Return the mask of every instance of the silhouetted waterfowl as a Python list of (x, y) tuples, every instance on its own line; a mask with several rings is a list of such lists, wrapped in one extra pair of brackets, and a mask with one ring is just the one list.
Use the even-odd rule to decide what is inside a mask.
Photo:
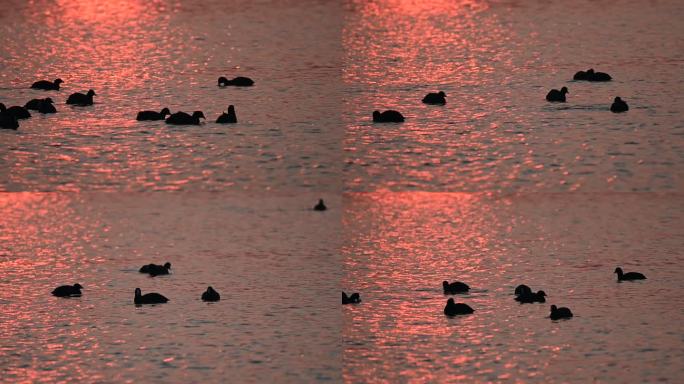
[(467, 314), (471, 314), (475, 311), (471, 307), (466, 304), (462, 303), (455, 303), (453, 298), (449, 298), (444, 309), (444, 314), (448, 316), (453, 316)]
[(381, 113), (377, 110), (373, 112), (373, 122), (385, 123), (388, 122), (393, 122), (395, 123), (404, 122), (404, 117), (400, 112), (393, 110), (388, 110)]
[(160, 112), (152, 111), (147, 110), (138, 112), (137, 117), (136, 115), (136, 120), (141, 121), (164, 120), (165, 120), (166, 116), (171, 114), (169, 108), (163, 108)]
[(612, 77), (609, 74), (601, 72), (595, 72), (594, 69), (589, 69), (586, 71), (579, 71), (573, 76), (573, 80), (580, 80), (598, 82), (611, 81)]
[(0, 103), (0, 113), (3, 113), (7, 115), (13, 116), (17, 119), (24, 119), (32, 117), (27, 109), (23, 107), (19, 106), (13, 106), (8, 108), (2, 103)]
[(88, 106), (93, 104), (93, 98), (96, 94), (94, 90), (90, 89), (87, 94), (79, 93), (74, 93), (69, 96), (66, 102), (66, 104), (81, 106)]
[(56, 79), (52, 82), (45, 80), (41, 80), (33, 83), (31, 86), (32, 89), (53, 90), (59, 90), (60, 88), (60, 84), (64, 82), (62, 80), (58, 78), (59, 79)]
[(154, 277), (158, 275), (165, 275), (169, 274), (169, 269), (171, 269), (171, 263), (167, 262), (163, 265), (151, 264), (145, 265), (139, 269), (139, 273), (147, 273)]
[(618, 281), (642, 280), (647, 278), (642, 274), (637, 272), (633, 272), (623, 273), (623, 270), (619, 267), (617, 267), (614, 272), (618, 275)]
[(541, 290), (536, 293), (532, 292), (526, 292), (519, 295), (515, 298), (515, 300), (521, 303), (536, 303), (534, 302), (544, 303), (545, 301), (545, 297), (546, 295), (544, 291)]
[(532, 293), (532, 291), (530, 287), (526, 285), (522, 284), (518, 286), (517, 286), (514, 291), (515, 295), (519, 295), (527, 293)]
[(615, 113), (625, 112), (629, 110), (629, 108), (626, 102), (624, 101), (619, 97), (615, 97), (614, 101), (610, 108), (611, 111)]
[(223, 113), (217, 118), (216, 123), (226, 124), (227, 123), (237, 123), (237, 119), (234, 106), (233, 105), (229, 105), (227, 113)]
[(458, 281), (450, 283), (447, 281), (443, 281), (442, 286), (443, 284), (443, 288), (444, 294), (452, 294), (468, 292), (470, 288), (467, 284)]
[(204, 301), (219, 301), (220, 297), (219, 293), (214, 290), (210, 285), (200, 298)]
[(27, 110), (34, 110), (38, 111), (43, 103), (53, 103), (53, 101), (49, 96), (48, 98), (42, 99), (33, 99), (27, 102), (24, 106)]
[(328, 209), (324, 203), (323, 199), (319, 199), (318, 203), (315, 205), (313, 209), (316, 211), (324, 211)]
[(43, 114), (47, 114), (56, 113), (57, 111), (55, 107), (51, 101), (44, 101), (39, 107), (38, 112), (42, 113)]
[(569, 308), (565, 307), (557, 308), (556, 305), (551, 305), (551, 311), (550, 318), (554, 320), (565, 318), (569, 318), (573, 317), (573, 315)]
[(422, 100), (423, 103), (428, 104), (442, 105), (446, 104), (446, 98), (445, 100), (446, 94), (442, 91), (440, 91), (436, 93), (428, 93)]
[(566, 102), (566, 94), (569, 93), (567, 87), (562, 87), (560, 91), (555, 89), (551, 89), (546, 96), (546, 100), (550, 102)]
[(168, 302), (168, 299), (162, 295), (158, 293), (148, 293), (144, 295), (141, 295), (141, 289), (136, 287), (135, 292), (134, 304), (153, 304), (164, 303)]
[(19, 126), (18, 121), (14, 115), (7, 113), (4, 104), (0, 103), (0, 128), (4, 129), (8, 129), (17, 130)]
[(165, 123), (173, 125), (200, 125), (200, 118), (206, 119), (202, 111), (196, 111), (191, 115), (181, 111), (178, 112), (173, 114), (166, 118)]
[(238, 76), (240, 77), (236, 77), (231, 80), (229, 80), (225, 77), (219, 77), (218, 80), (218, 86), (250, 86), (254, 85), (254, 81), (251, 79), (246, 77)]
[(79, 283), (72, 285), (66, 285), (60, 286), (56, 288), (52, 291), (52, 295), (59, 297), (81, 296), (81, 289), (83, 288)]
[(359, 293), (352, 293), (352, 294), (348, 296), (345, 292), (342, 292), (342, 303), (343, 305), (360, 303), (361, 302), (360, 295)]

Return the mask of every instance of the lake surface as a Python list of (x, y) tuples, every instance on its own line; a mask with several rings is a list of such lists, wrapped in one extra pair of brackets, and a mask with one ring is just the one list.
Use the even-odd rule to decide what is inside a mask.
[[(243, 382), (681, 382), (684, 375), (683, 247), (684, 243), (684, 77), (684, 4), (678, 1), (560, 2), (488, 1), (195, 1), (25, 2), (10, 0), (0, 11), (0, 103), (21, 106), (31, 98), (53, 97), (59, 113), (22, 121), (19, 131), (0, 131), (0, 314), (0, 381), (18, 382)], [(170, 127), (161, 122), (135, 122), (138, 110), (203, 110), (208, 119), (201, 127)], [(471, 293), (455, 297), (476, 309), (474, 315), (446, 319), (441, 280), (462, 280), (472, 287)], [(548, 293), (547, 304), (518, 305), (511, 292), (521, 282)], [(132, 302), (135, 287), (168, 295), (169, 304), (136, 308)], [(571, 81), (574, 72), (590, 68), (610, 73), (615, 80), (604, 84)], [(54, 286), (77, 282), (85, 286), (82, 298), (59, 300), (48, 295)], [(372, 110), (393, 108), (408, 118), (404, 124), (371, 124)], [(63, 105), (70, 92), (96, 90), (94, 106), (81, 108)], [(150, 278), (137, 272), (141, 264), (172, 262), (172, 276)], [(217, 88), (216, 77), (250, 76), (257, 83), (251, 88)], [(647, 274), (645, 282), (617, 283), (613, 270), (618, 266)], [(27, 89), (33, 80), (60, 78), (66, 82), (58, 93)], [(236, 106), (239, 124), (223, 126), (212, 122), (230, 103)], [(576, 317), (567, 321), (550, 321), (549, 304), (571, 307)], [(569, 87), (567, 104), (550, 104), (543, 99), (549, 88)], [(339, 308), (339, 289), (361, 292), (362, 304)], [(426, 92), (446, 91), (446, 106), (428, 106), (419, 102)], [(198, 299), (208, 284), (223, 294), (221, 302), (207, 305)], [(616, 95), (630, 103), (629, 113), (611, 114), (608, 107)], [(321, 196), (331, 209), (323, 214), (310, 209)]]

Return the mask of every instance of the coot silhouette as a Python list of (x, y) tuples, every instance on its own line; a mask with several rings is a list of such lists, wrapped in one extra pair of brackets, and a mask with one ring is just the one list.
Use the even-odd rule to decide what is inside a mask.
[(226, 124), (229, 123), (237, 123), (237, 119), (234, 106), (233, 105), (229, 105), (227, 112), (228, 113), (223, 113), (217, 118), (216, 123)]
[(466, 284), (458, 281), (450, 283), (447, 281), (443, 281), (442, 286), (443, 284), (443, 290), (444, 294), (449, 294), (464, 293), (469, 291), (470, 287)]
[(526, 285), (522, 284), (516, 287), (514, 293), (515, 295), (519, 295), (527, 293), (532, 293), (532, 291), (530, 287)]
[(589, 69), (586, 71), (579, 71), (573, 76), (573, 80), (579, 80), (597, 82), (603, 82), (612, 80), (612, 78), (609, 74), (601, 72), (595, 72), (594, 69)]
[(387, 110), (381, 113), (377, 110), (373, 112), (373, 122), (380, 123), (386, 123), (390, 122), (395, 123), (404, 122), (404, 117), (400, 112), (393, 110)]
[(545, 301), (545, 297), (546, 295), (544, 291), (541, 290), (537, 292), (522, 293), (515, 298), (515, 300), (521, 303), (536, 303), (534, 302), (544, 303)]
[(251, 79), (246, 77), (238, 76), (240, 77), (236, 77), (231, 80), (229, 80), (225, 77), (219, 77), (218, 80), (218, 86), (237, 86), (241, 87), (250, 86), (254, 85), (254, 81)]
[(171, 268), (171, 263), (167, 262), (163, 265), (150, 264), (145, 265), (139, 269), (139, 273), (145, 273), (149, 274), (153, 277), (159, 275), (168, 275)]
[(60, 84), (63, 83), (63, 80), (58, 78), (59, 79), (56, 79), (52, 82), (45, 80), (41, 80), (33, 83), (31, 86), (32, 89), (51, 90), (59, 90), (60, 88)]
[(81, 289), (83, 288), (79, 283), (72, 285), (66, 285), (60, 286), (56, 288), (52, 291), (52, 295), (59, 297), (64, 297), (81, 296)]
[(24, 106), (27, 110), (34, 110), (38, 111), (43, 103), (48, 103), (52, 104), (53, 100), (49, 97), (48, 98), (42, 99), (33, 99), (27, 102)]
[(96, 94), (94, 90), (90, 89), (86, 94), (80, 93), (74, 93), (69, 96), (66, 102), (68, 104), (79, 106), (88, 106), (93, 104), (93, 98)]
[(18, 120), (12, 115), (6, 112), (6, 108), (5, 108), (4, 104), (0, 103), (0, 128), (4, 129), (8, 129), (17, 130), (19, 126)]
[(569, 93), (567, 87), (562, 87), (560, 91), (555, 89), (550, 90), (546, 96), (546, 100), (550, 102), (566, 102), (566, 94)]
[(196, 111), (191, 115), (181, 111), (178, 112), (173, 114), (166, 118), (165, 123), (173, 125), (200, 125), (200, 118), (206, 119), (202, 111)]
[(556, 305), (551, 305), (551, 312), (550, 317), (553, 321), (554, 320), (565, 318), (569, 318), (573, 317), (573, 315), (569, 308), (564, 307), (558, 308), (557, 309)]
[(140, 304), (152, 304), (165, 303), (169, 301), (166, 297), (158, 293), (148, 293), (144, 295), (141, 295), (141, 289), (136, 287), (135, 292), (134, 303), (139, 305)]
[(345, 292), (342, 292), (342, 303), (343, 305), (360, 303), (361, 302), (360, 295), (359, 293), (352, 293), (352, 294), (348, 296)]
[(57, 111), (55, 107), (51, 101), (44, 101), (39, 107), (38, 112), (42, 113), (43, 114), (48, 114), (57, 113)]
[(324, 211), (328, 209), (324, 203), (323, 199), (319, 199), (318, 203), (315, 205), (313, 209), (316, 211)]
[(442, 105), (446, 104), (446, 98), (445, 100), (446, 94), (442, 91), (440, 91), (436, 93), (428, 93), (422, 100), (423, 103), (427, 104)]
[(19, 106), (13, 106), (8, 108), (2, 103), (0, 103), (0, 113), (11, 116), (13, 116), (16, 120), (30, 118), (31, 116), (29, 112), (26, 108)]
[(615, 113), (625, 112), (629, 110), (629, 108), (626, 102), (624, 101), (619, 97), (615, 97), (614, 101), (610, 108), (611, 111)]
[(617, 267), (614, 272), (618, 275), (618, 281), (642, 280), (647, 278), (642, 274), (637, 272), (633, 272), (623, 273), (623, 270), (619, 267)]
[(169, 108), (164, 108), (159, 112), (147, 110), (138, 112), (137, 117), (136, 115), (136, 120), (141, 121), (148, 121), (165, 120), (166, 116), (171, 114)]
[(452, 316), (468, 314), (471, 314), (475, 311), (471, 307), (466, 304), (462, 303), (455, 303), (453, 298), (449, 298), (444, 309), (444, 314), (448, 316)]
[(220, 297), (219, 293), (214, 290), (211, 286), (208, 286), (207, 290), (202, 294), (201, 299), (204, 301), (219, 301)]

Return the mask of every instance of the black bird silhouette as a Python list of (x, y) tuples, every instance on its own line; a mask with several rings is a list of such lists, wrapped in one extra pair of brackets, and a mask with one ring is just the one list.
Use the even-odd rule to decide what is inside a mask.
[(324, 211), (328, 209), (324, 203), (323, 199), (319, 199), (318, 203), (315, 205), (313, 209), (316, 211)]
[(42, 99), (33, 99), (27, 102), (24, 106), (27, 110), (34, 110), (38, 111), (43, 103), (47, 102), (48, 103), (53, 103), (53, 101), (49, 96), (48, 98)]
[(633, 272), (623, 273), (623, 270), (619, 267), (617, 267), (614, 272), (618, 275), (618, 282), (621, 281), (642, 280), (647, 278), (642, 274), (637, 272)]
[(352, 293), (351, 295), (347, 296), (347, 295), (343, 290), (342, 295), (342, 303), (343, 305), (350, 304), (356, 304), (361, 302), (360, 295), (359, 293)]
[(444, 294), (449, 294), (464, 293), (469, 291), (470, 287), (466, 284), (458, 281), (450, 283), (447, 281), (443, 281), (442, 286), (443, 284), (443, 288)]
[(246, 77), (238, 76), (240, 77), (236, 77), (231, 80), (229, 80), (225, 77), (219, 77), (218, 80), (218, 86), (240, 86), (238, 87), (253, 86), (255, 82), (251, 79)]
[(141, 121), (148, 121), (165, 120), (166, 116), (171, 114), (169, 108), (164, 108), (159, 112), (147, 110), (138, 112), (137, 117), (136, 115), (136, 120)]
[(9, 129), (16, 130), (20, 127), (18, 121), (14, 115), (7, 113), (4, 104), (0, 103), (0, 129)]
[(163, 265), (149, 264), (145, 265), (139, 269), (139, 273), (145, 273), (149, 274), (153, 277), (159, 275), (168, 275), (171, 268), (171, 263), (167, 262)]
[(446, 95), (444, 91), (440, 91), (436, 93), (428, 93), (422, 100), (423, 103), (427, 104), (442, 105), (446, 104), (446, 98), (445, 100)]
[(134, 303), (138, 305), (143, 304), (152, 304), (165, 303), (169, 301), (166, 297), (158, 293), (148, 293), (144, 295), (141, 295), (141, 289), (136, 287), (135, 292)]
[(462, 303), (455, 303), (453, 298), (449, 298), (444, 309), (444, 314), (448, 316), (452, 316), (468, 314), (471, 314), (475, 311), (471, 307), (466, 304)]
[(551, 312), (550, 317), (553, 321), (554, 320), (565, 318), (569, 318), (573, 317), (573, 315), (569, 308), (564, 307), (558, 308), (557, 309), (556, 305), (551, 305)]
[(629, 111), (629, 108), (626, 102), (624, 101), (619, 97), (615, 97), (614, 101), (610, 108), (611, 112), (617, 113)]
[(165, 123), (173, 125), (200, 125), (200, 118), (206, 119), (202, 111), (196, 111), (191, 115), (181, 111), (178, 112), (173, 114), (166, 118)]
[(530, 287), (526, 285), (522, 284), (516, 287), (514, 293), (515, 295), (519, 295), (527, 293), (532, 293), (532, 291)]
[(521, 303), (536, 303), (534, 302), (544, 303), (545, 301), (545, 297), (546, 295), (544, 291), (541, 290), (536, 293), (532, 292), (526, 292), (519, 295), (515, 298), (515, 300)]
[(579, 71), (573, 76), (573, 80), (579, 80), (595, 82), (601, 82), (610, 81), (613, 79), (609, 74), (601, 72), (595, 72), (594, 69), (589, 69), (586, 71)]
[(13, 106), (8, 108), (2, 103), (0, 103), (0, 113), (12, 116), (17, 120), (22, 119), (30, 118), (32, 116), (27, 109), (23, 107), (19, 106)]
[(45, 80), (41, 80), (33, 83), (31, 86), (32, 89), (53, 90), (59, 90), (60, 88), (60, 84), (63, 83), (63, 80), (58, 78), (59, 79), (56, 79), (52, 82)]
[(566, 102), (566, 94), (569, 93), (567, 87), (562, 87), (560, 91), (555, 89), (550, 90), (546, 96), (546, 100), (550, 102)]
[(201, 299), (204, 301), (219, 301), (220, 297), (219, 293), (214, 290), (211, 286), (208, 286), (207, 290), (202, 294)]
[(377, 110), (373, 112), (373, 122), (380, 123), (384, 123), (391, 122), (395, 123), (404, 122), (404, 117), (400, 112), (393, 110), (387, 110), (381, 113)]
[(83, 287), (77, 283), (73, 285), (66, 285), (60, 286), (56, 288), (52, 291), (52, 295), (59, 297), (64, 297), (81, 296), (81, 290)]
[(93, 98), (96, 94), (94, 90), (90, 89), (86, 94), (80, 93), (74, 93), (69, 96), (66, 102), (68, 104), (79, 106), (88, 106), (93, 104)]
[(227, 112), (228, 113), (223, 113), (217, 118), (216, 123), (226, 124), (227, 123), (237, 123), (237, 119), (234, 106), (233, 105), (229, 105)]

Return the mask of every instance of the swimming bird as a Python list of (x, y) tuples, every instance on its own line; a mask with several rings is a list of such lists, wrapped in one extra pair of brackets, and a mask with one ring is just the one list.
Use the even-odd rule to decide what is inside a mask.
[(553, 321), (554, 320), (565, 318), (569, 318), (573, 317), (573, 313), (571, 312), (569, 308), (565, 307), (557, 308), (556, 305), (551, 305), (551, 312), (550, 317)]
[(324, 203), (323, 199), (319, 199), (318, 203), (315, 205), (313, 209), (316, 211), (324, 211), (328, 209)]
[(404, 122), (404, 117), (400, 112), (393, 110), (388, 110), (381, 113), (377, 110), (373, 112), (373, 122), (380, 123), (392, 122), (395, 123)]
[(515, 300), (521, 303), (536, 303), (534, 302), (544, 303), (545, 301), (545, 297), (546, 295), (544, 291), (541, 290), (536, 293), (532, 292), (527, 293), (523, 293), (519, 295), (515, 298)]
[(47, 102), (48, 103), (53, 103), (53, 101), (49, 96), (48, 98), (42, 99), (33, 99), (27, 102), (24, 106), (27, 110), (34, 110), (38, 111), (43, 103)]
[(6, 110), (4, 104), (0, 103), (0, 129), (9, 129), (16, 130), (20, 127), (18, 121), (15, 116), (5, 112)]
[(158, 293), (148, 293), (144, 295), (141, 295), (141, 289), (136, 287), (135, 292), (134, 303), (139, 305), (142, 304), (152, 304), (165, 303), (169, 301), (166, 297)]
[(550, 90), (546, 96), (546, 100), (550, 102), (566, 102), (566, 94), (569, 93), (567, 87), (562, 87), (560, 91), (555, 89)]
[(173, 114), (166, 118), (165, 123), (173, 125), (200, 125), (200, 118), (206, 119), (202, 111), (196, 111), (191, 115), (181, 111), (178, 112)]
[(218, 80), (218, 86), (238, 86), (242, 87), (246, 86), (250, 86), (254, 85), (254, 81), (251, 79), (246, 77), (238, 76), (240, 77), (236, 77), (231, 80), (229, 80), (225, 77), (219, 77)]
[(216, 123), (226, 124), (227, 123), (237, 123), (237, 119), (234, 106), (233, 105), (229, 105), (227, 112), (229, 113), (223, 113), (217, 118)]
[(64, 82), (63, 81), (62, 79), (57, 78), (52, 82), (45, 80), (41, 80), (33, 83), (31, 86), (32, 89), (53, 90), (59, 90), (60, 88), (60, 84)]
[(443, 281), (442, 286), (443, 284), (443, 288), (444, 294), (449, 294), (464, 293), (469, 291), (470, 287), (466, 284), (458, 281), (450, 283), (447, 281)]
[(615, 97), (614, 101), (610, 108), (611, 112), (617, 113), (629, 111), (629, 108), (626, 102), (624, 101), (619, 97)]
[(150, 264), (145, 265), (139, 269), (139, 273), (147, 273), (154, 277), (158, 275), (168, 275), (171, 268), (171, 263), (167, 262), (163, 265)]
[(207, 290), (202, 294), (201, 299), (204, 301), (219, 301), (220, 297), (219, 293), (214, 290), (211, 286), (208, 286)]
[(573, 76), (573, 80), (580, 80), (596, 82), (600, 82), (611, 81), (612, 77), (609, 74), (601, 72), (595, 72), (594, 69), (589, 69), (586, 71), (579, 71)]
[(623, 273), (623, 270), (619, 267), (617, 267), (614, 272), (618, 275), (618, 283), (619, 281), (623, 281), (642, 280), (647, 278), (642, 274), (637, 272), (633, 272)]
[(514, 293), (516, 295), (521, 295), (527, 293), (532, 293), (532, 291), (530, 287), (526, 285), (522, 284), (516, 287)]
[(444, 314), (448, 316), (462, 315), (467, 314), (471, 314), (475, 311), (471, 307), (466, 304), (462, 303), (455, 303), (453, 298), (449, 298), (444, 309)]
[(164, 108), (159, 112), (147, 110), (138, 112), (136, 119), (138, 121), (148, 121), (165, 120), (166, 116), (171, 114), (169, 108)]
[(26, 108), (19, 106), (13, 106), (8, 108), (2, 103), (0, 103), (0, 113), (12, 116), (17, 120), (22, 119), (30, 118), (31, 115)]
[(56, 113), (57, 111), (55, 107), (52, 102), (53, 101), (44, 101), (40, 106), (38, 110), (38, 112), (42, 113), (43, 114), (49, 114)]
[(60, 286), (56, 288), (52, 291), (52, 295), (59, 297), (64, 297), (81, 296), (81, 289), (84, 289), (79, 283), (72, 285), (66, 285)]
[(90, 89), (87, 94), (79, 93), (74, 93), (69, 96), (66, 102), (66, 104), (81, 106), (88, 106), (93, 104), (93, 98), (96, 94), (94, 90)]
[(348, 296), (345, 292), (342, 292), (342, 303), (343, 305), (350, 304), (356, 304), (361, 302), (361, 301), (359, 293), (352, 293), (352, 294)]
[(423, 103), (427, 104), (442, 105), (446, 104), (446, 98), (445, 100), (446, 94), (442, 91), (440, 91), (436, 93), (428, 93), (422, 100)]

